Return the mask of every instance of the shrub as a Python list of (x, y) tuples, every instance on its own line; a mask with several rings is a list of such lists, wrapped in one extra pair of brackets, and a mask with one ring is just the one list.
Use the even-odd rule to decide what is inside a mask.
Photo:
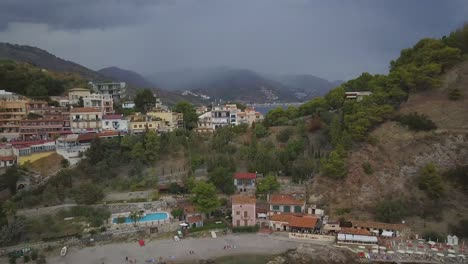
[(444, 234), (434, 231), (427, 231), (423, 233), (423, 238), (427, 241), (438, 241), (442, 242), (445, 241), (446, 237)]
[(74, 197), (75, 201), (79, 204), (92, 204), (96, 203), (104, 198), (104, 193), (102, 187), (96, 184), (86, 183), (77, 187), (74, 191)]
[(30, 256), (28, 255), (24, 255), (23, 258), (23, 262), (26, 263), (30, 261)]
[(259, 225), (254, 225), (256, 226), (251, 226), (235, 227), (231, 230), (235, 233), (254, 233), (258, 232), (260, 228)]
[(18, 258), (15, 256), (10, 256), (9, 259), (9, 263), (12, 264), (16, 264), (16, 260)]
[(419, 131), (427, 131), (432, 130), (437, 128), (437, 127), (433, 121), (429, 119), (426, 115), (423, 114), (419, 115), (419, 114), (415, 112), (409, 114), (403, 115), (399, 115), (396, 119), (396, 121), (403, 125), (407, 126), (410, 130)]
[(31, 258), (34, 262), (38, 257), (38, 253), (37, 250), (33, 249), (31, 253)]
[(418, 185), (420, 189), (425, 191), (431, 198), (437, 199), (443, 196), (445, 190), (442, 177), (440, 176), (434, 163), (428, 163), (421, 171), (418, 180)]
[(38, 259), (36, 260), (36, 264), (44, 264), (46, 263), (46, 259), (44, 255), (39, 255)]
[(281, 130), (276, 137), (276, 139), (280, 142), (284, 143), (287, 142), (293, 133), (294, 132), (293, 129), (289, 128), (287, 128), (282, 130)]
[(180, 219), (180, 218), (183, 214), (184, 210), (183, 212), (183, 208), (179, 207), (175, 208), (171, 211), (171, 214), (174, 218), (179, 219)]
[(106, 232), (107, 230), (108, 229), (104, 226), (103, 226), (100, 228), (100, 232)]
[(266, 127), (264, 125), (260, 124), (256, 124), (255, 128), (254, 129), (254, 134), (257, 138), (261, 138), (266, 136), (268, 135), (268, 131)]
[(448, 98), (451, 100), (455, 101), (461, 99), (462, 95), (461, 90), (457, 88), (453, 89), (449, 92), (449, 94)]
[(118, 224), (122, 224), (125, 223), (126, 219), (126, 217), (120, 216), (122, 217), (118, 217), (117, 216), (116, 221)]
[(460, 237), (467, 238), (468, 238), (468, 219), (463, 219), (459, 221), (458, 225), (450, 225), (449, 228), (450, 232)]
[(370, 163), (368, 162), (366, 162), (362, 164), (362, 167), (364, 171), (367, 175), (371, 175), (373, 173), (373, 169)]
[(351, 208), (337, 208), (335, 211), (336, 214), (339, 215), (343, 215), (347, 214), (351, 212)]
[(383, 222), (392, 223), (400, 222), (407, 214), (407, 206), (402, 200), (389, 198), (390, 199), (384, 199), (380, 201), (376, 204), (376, 219)]

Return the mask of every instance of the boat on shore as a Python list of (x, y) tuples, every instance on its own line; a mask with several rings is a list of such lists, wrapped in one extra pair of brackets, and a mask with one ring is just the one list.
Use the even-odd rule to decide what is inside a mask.
[(65, 246), (61, 249), (60, 253), (60, 257), (61, 255), (62, 257), (66, 255), (67, 251), (67, 247)]

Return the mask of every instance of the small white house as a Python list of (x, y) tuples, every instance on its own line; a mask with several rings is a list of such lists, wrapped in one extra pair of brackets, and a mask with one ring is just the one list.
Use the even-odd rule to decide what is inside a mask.
[(113, 131), (117, 131), (124, 132), (128, 131), (128, 120), (123, 117), (124, 116), (118, 115), (104, 115), (102, 119), (102, 130), (104, 131), (108, 130)]
[(127, 109), (131, 109), (135, 108), (135, 103), (132, 101), (126, 101), (122, 103), (122, 108)]

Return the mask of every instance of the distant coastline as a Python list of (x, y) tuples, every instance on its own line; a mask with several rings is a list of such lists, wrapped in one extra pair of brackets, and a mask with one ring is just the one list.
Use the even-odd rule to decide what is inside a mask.
[(292, 102), (290, 103), (261, 103), (249, 104), (249, 106), (253, 106), (256, 110), (264, 115), (270, 111), (270, 110), (275, 109), (279, 107), (285, 109), (286, 109), (290, 106), (294, 106), (296, 107), (304, 103), (300, 102)]

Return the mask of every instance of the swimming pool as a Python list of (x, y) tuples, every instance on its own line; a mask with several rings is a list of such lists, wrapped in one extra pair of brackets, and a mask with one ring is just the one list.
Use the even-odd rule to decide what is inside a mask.
[[(138, 222), (148, 222), (161, 220), (165, 220), (169, 218), (169, 217), (168, 213), (164, 212), (159, 212), (155, 213), (151, 213), (147, 214), (137, 221)], [(127, 224), (129, 223), (133, 223), (133, 221), (130, 217), (126, 217), (125, 219), (125, 223)], [(112, 221), (115, 225), (117, 222), (117, 217), (114, 217)]]

